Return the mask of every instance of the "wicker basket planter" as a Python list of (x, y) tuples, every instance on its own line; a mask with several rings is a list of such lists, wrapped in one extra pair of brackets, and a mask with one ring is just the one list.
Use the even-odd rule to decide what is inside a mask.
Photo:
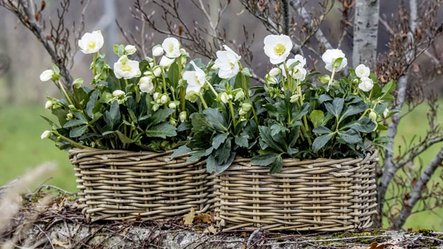
[(75, 169), (79, 194), (79, 200), (86, 214), (92, 221), (101, 220), (162, 220), (177, 217), (189, 212), (192, 207), (198, 212), (206, 212), (212, 204), (213, 196), (210, 181), (211, 177), (206, 173), (204, 162), (186, 163), (186, 156), (171, 160), (169, 152), (162, 153), (146, 152), (136, 152), (117, 150), (76, 149), (70, 151), (70, 159)]
[(361, 229), (371, 227), (373, 217), (376, 212), (376, 193), (375, 170), (377, 162), (377, 154), (368, 154), (364, 159), (343, 159), (339, 160), (321, 159), (301, 161), (292, 159), (284, 160), (284, 168), (279, 174), (269, 175), (269, 169), (250, 165), (250, 160), (245, 158), (237, 158), (229, 169), (217, 177), (216, 186), (216, 199), (215, 210), (217, 223), (221, 230), (254, 230), (258, 227), (269, 230), (322, 231), (340, 231)]

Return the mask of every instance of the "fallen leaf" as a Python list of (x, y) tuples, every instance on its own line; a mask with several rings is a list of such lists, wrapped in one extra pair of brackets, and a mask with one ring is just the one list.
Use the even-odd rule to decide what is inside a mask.
[(208, 227), (204, 230), (203, 234), (204, 233), (207, 233), (216, 234), (217, 232), (216, 228), (212, 225)]
[(188, 214), (184, 215), (183, 221), (184, 219), (184, 225), (188, 225), (188, 226), (192, 225), (195, 217), (195, 209), (193, 208), (191, 208), (190, 212)]
[(211, 224), (213, 220), (213, 216), (211, 214), (207, 213), (201, 213), (197, 214), (194, 218), (194, 223), (202, 223)]

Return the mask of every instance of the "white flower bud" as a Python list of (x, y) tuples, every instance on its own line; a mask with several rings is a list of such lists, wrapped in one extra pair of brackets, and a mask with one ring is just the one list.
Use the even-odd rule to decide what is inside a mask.
[(371, 120), (376, 123), (377, 121), (377, 113), (375, 113), (372, 109), (369, 113), (369, 115), (368, 115)]
[(126, 45), (125, 47), (125, 51), (127, 55), (131, 55), (135, 53), (137, 51), (135, 46), (131, 45)]
[(291, 103), (295, 103), (299, 100), (300, 96), (299, 94), (295, 94), (290, 97), (290, 101)]
[(45, 104), (45, 109), (49, 109), (47, 110), (52, 109), (53, 104), (54, 104), (51, 100), (47, 100)]
[(43, 140), (44, 139), (49, 138), (52, 133), (51, 131), (47, 130), (46, 130), (41, 134), (40, 138)]
[(383, 112), (383, 116), (386, 118), (389, 116), (390, 112), (390, 111), (387, 107)]
[(68, 113), (66, 116), (67, 121), (68, 120), (71, 120), (73, 118), (73, 114), (72, 113)]
[(181, 113), (180, 111), (179, 118), (181, 122), (185, 122), (187, 118), (187, 112), (186, 111), (182, 111)]
[(154, 112), (158, 110), (159, 109), (159, 105), (158, 104), (154, 104), (152, 108), (152, 109)]
[(155, 90), (154, 85), (152, 81), (152, 77), (148, 76), (143, 76), (145, 77), (141, 77), (139, 83), (139, 88), (141, 92), (144, 92), (150, 94)]
[(125, 94), (125, 92), (121, 90), (116, 90), (114, 91), (113, 91), (112, 95), (115, 97), (119, 98), (124, 96)]
[(154, 67), (153, 72), (153, 73), (155, 77), (159, 77), (160, 76), (162, 72), (161, 68), (157, 66), (158, 67)]
[(372, 79), (365, 77), (366, 78), (361, 78), (361, 83), (358, 85), (359, 89), (365, 92), (368, 92), (372, 90), (374, 84), (373, 83)]
[(164, 50), (161, 45), (157, 45), (153, 47), (152, 50), (152, 54), (154, 57), (158, 57), (163, 55), (164, 54)]
[(160, 93), (159, 92), (155, 92), (153, 95), (154, 100), (156, 100), (160, 97)]
[(165, 68), (170, 66), (173, 62), (174, 64), (175, 59), (171, 59), (165, 56), (163, 56), (160, 61), (159, 64), (160, 66)]
[(242, 89), (240, 89), (235, 95), (234, 99), (235, 101), (242, 100), (245, 98), (245, 95)]
[(176, 103), (174, 102), (170, 102), (172, 103), (169, 103), (168, 107), (172, 109), (175, 109), (176, 107)]
[(40, 79), (43, 83), (44, 82), (48, 81), (52, 79), (54, 74), (53, 70), (48, 69), (48, 70), (43, 71), (40, 75)]
[(225, 92), (224, 92), (220, 94), (220, 100), (225, 104), (229, 102), (229, 97), (227, 93)]
[(246, 113), (250, 111), (252, 107), (253, 106), (249, 103), (245, 102), (246, 103), (242, 103), (241, 106), (241, 110), (242, 110)]
[(161, 96), (160, 100), (161, 104), (165, 104), (169, 101), (169, 97), (166, 95), (162, 95), (164, 96)]

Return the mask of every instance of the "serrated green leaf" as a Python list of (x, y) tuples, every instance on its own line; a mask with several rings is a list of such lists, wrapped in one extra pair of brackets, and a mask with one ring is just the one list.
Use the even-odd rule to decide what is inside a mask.
[(173, 63), (172, 63), (169, 68), (168, 73), (168, 78), (171, 84), (171, 87), (175, 89), (176, 87), (177, 89), (179, 78), (179, 68), (177, 62), (177, 61)]
[(358, 133), (356, 132), (346, 132), (348, 133), (339, 132), (339, 136), (342, 140), (348, 144), (353, 144), (358, 143), (362, 141), (362, 139)]
[(331, 139), (334, 135), (334, 133), (329, 133), (331, 134), (326, 134), (318, 137), (314, 139), (312, 146), (314, 153), (316, 153), (324, 147)]
[(214, 149), (218, 149), (222, 143), (223, 144), (225, 142), (228, 136), (228, 133), (221, 133), (223, 134), (218, 134), (213, 138), (212, 142), (212, 146)]
[(240, 135), (235, 137), (235, 142), (237, 146), (245, 148), (248, 148), (249, 144), (248, 145), (248, 140), (249, 136), (244, 134), (245, 135), (240, 134)]
[(97, 90), (94, 90), (91, 94), (87, 103), (85, 110), (86, 110), (86, 113), (91, 119), (94, 115), (94, 110), (96, 106), (98, 98), (100, 94), (101, 93)]
[(87, 131), (88, 127), (89, 126), (78, 126), (80, 127), (76, 127), (71, 130), (70, 129), (69, 136), (72, 138), (76, 138), (81, 136)]
[(71, 119), (73, 120), (70, 120), (62, 126), (64, 127), (62, 128), (68, 128), (89, 124), (83, 120), (75, 119)]
[(283, 166), (283, 160), (281, 156), (279, 154), (274, 162), (275, 163), (272, 163), (270, 171), (271, 175), (272, 174), (280, 172)]
[(286, 152), (272, 139), (270, 128), (269, 128), (265, 126), (259, 126), (259, 132), (261, 140), (267, 145), (271, 148), (279, 152)]
[(176, 128), (172, 125), (168, 123), (163, 123), (155, 126), (151, 127), (145, 132), (148, 138), (149, 137), (157, 137), (161, 138), (166, 139), (166, 137), (173, 137), (177, 135), (176, 130)]
[(166, 109), (160, 109), (158, 110), (150, 117), (148, 119), (149, 126), (152, 126), (165, 122), (167, 119), (175, 110), (168, 108), (164, 108)]
[(278, 154), (267, 154), (265, 155), (261, 155), (255, 156), (251, 159), (251, 163), (252, 165), (261, 166), (268, 166), (275, 162), (277, 158)]
[(361, 102), (359, 104), (351, 105), (348, 106), (341, 117), (341, 119), (344, 119), (350, 116), (352, 116), (363, 112), (367, 109), (367, 105), (365, 103)]
[(275, 136), (280, 133), (285, 133), (289, 131), (289, 129), (285, 127), (280, 124), (273, 124), (270, 128), (271, 132), (271, 136)]
[(192, 151), (188, 146), (184, 145), (181, 146), (175, 149), (171, 155), (171, 157), (172, 159), (183, 156), (183, 155), (187, 155), (188, 154)]
[(222, 114), (216, 109), (212, 108), (208, 108), (203, 111), (203, 113), (205, 116), (207, 120), (207, 122), (217, 130), (227, 131), (227, 124)]
[(313, 129), (313, 132), (317, 134), (329, 134), (333, 132), (328, 128), (324, 126), (320, 126), (318, 127)]
[(120, 140), (123, 144), (129, 144), (135, 142), (130, 138), (126, 136), (126, 135), (119, 131), (115, 131), (115, 132)]

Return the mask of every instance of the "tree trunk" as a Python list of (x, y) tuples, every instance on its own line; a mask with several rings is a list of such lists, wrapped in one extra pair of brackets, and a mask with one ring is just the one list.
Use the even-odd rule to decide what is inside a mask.
[(355, 9), (354, 25), (353, 48), (353, 52), (352, 61), (354, 67), (362, 63), (368, 66), (374, 71), (376, 65), (377, 47), (378, 34), (379, 12), (379, 0), (356, 0)]

